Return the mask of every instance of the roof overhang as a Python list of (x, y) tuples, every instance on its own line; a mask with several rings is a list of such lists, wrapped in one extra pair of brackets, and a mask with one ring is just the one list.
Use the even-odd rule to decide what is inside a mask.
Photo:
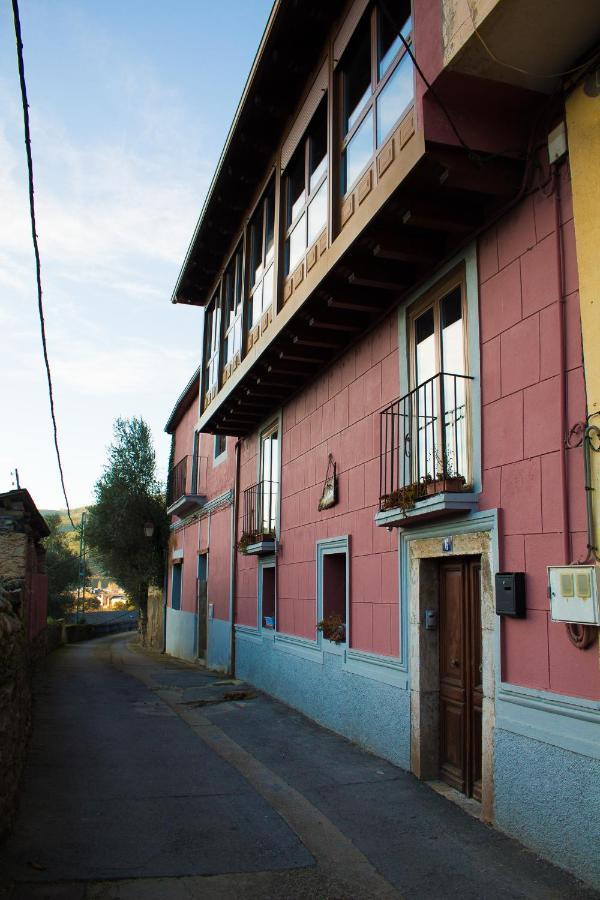
[(273, 154), (323, 52), (322, 36), (327, 33), (345, 6), (346, 0), (301, 0), (275, 0), (270, 16), (231, 126), (188, 250), (171, 298), (172, 302), (205, 306), (210, 298), (209, 292), (224, 264), (239, 231), (243, 215), (247, 213), (273, 160)]
[(173, 434), (181, 419), (193, 401), (198, 399), (199, 395), (199, 391), (201, 367), (198, 367), (190, 380), (180, 395), (173, 409), (165, 426), (164, 431), (168, 434)]

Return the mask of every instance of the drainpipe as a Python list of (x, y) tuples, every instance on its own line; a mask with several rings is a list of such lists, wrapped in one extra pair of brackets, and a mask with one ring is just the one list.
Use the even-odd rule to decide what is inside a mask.
[(234, 493), (232, 509), (231, 542), (230, 592), (229, 614), (230, 618), (230, 668), (232, 676), (235, 677), (236, 665), (235, 626), (237, 572), (237, 556), (239, 505), (241, 441), (237, 439), (235, 446), (235, 474)]
[(559, 341), (560, 345), (559, 362), (559, 391), (561, 448), (560, 453), (560, 486), (562, 501), (563, 517), (563, 556), (564, 564), (568, 565), (571, 560), (570, 535), (570, 519), (568, 501), (567, 437), (568, 429), (568, 398), (567, 375), (566, 346), (566, 320), (565, 271), (564, 250), (561, 226), (561, 205), (560, 172), (557, 164), (554, 166), (554, 201), (558, 291), (559, 301)]

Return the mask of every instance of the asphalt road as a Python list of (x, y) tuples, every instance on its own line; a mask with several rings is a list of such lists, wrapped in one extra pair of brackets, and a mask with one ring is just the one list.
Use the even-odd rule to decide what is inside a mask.
[[(52, 654), (38, 679), (33, 734), (15, 831), (0, 850), (0, 897), (12, 900), (112, 900), (202, 898), (455, 898), (590, 898), (598, 896), (560, 870), (542, 862), (514, 842), (470, 816), (408, 774), (308, 721), (303, 716), (243, 684), (228, 684), (201, 669), (137, 648), (127, 634), (64, 647)], [(250, 692), (246, 699), (223, 702), (223, 695), (234, 690)]]

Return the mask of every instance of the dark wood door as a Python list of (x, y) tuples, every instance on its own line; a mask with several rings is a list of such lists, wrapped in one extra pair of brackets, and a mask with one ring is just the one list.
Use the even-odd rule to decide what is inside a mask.
[(482, 646), (480, 600), (480, 558), (455, 558), (440, 565), (439, 660), (440, 682), (440, 774), (443, 780), (466, 795), (481, 800), (482, 721)]

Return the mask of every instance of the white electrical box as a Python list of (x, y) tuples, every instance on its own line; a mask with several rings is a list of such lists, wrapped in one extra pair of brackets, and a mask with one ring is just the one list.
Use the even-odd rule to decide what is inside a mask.
[(582, 624), (600, 625), (600, 613), (598, 599), (598, 566), (548, 566), (548, 590), (550, 599), (551, 617), (553, 621)]

